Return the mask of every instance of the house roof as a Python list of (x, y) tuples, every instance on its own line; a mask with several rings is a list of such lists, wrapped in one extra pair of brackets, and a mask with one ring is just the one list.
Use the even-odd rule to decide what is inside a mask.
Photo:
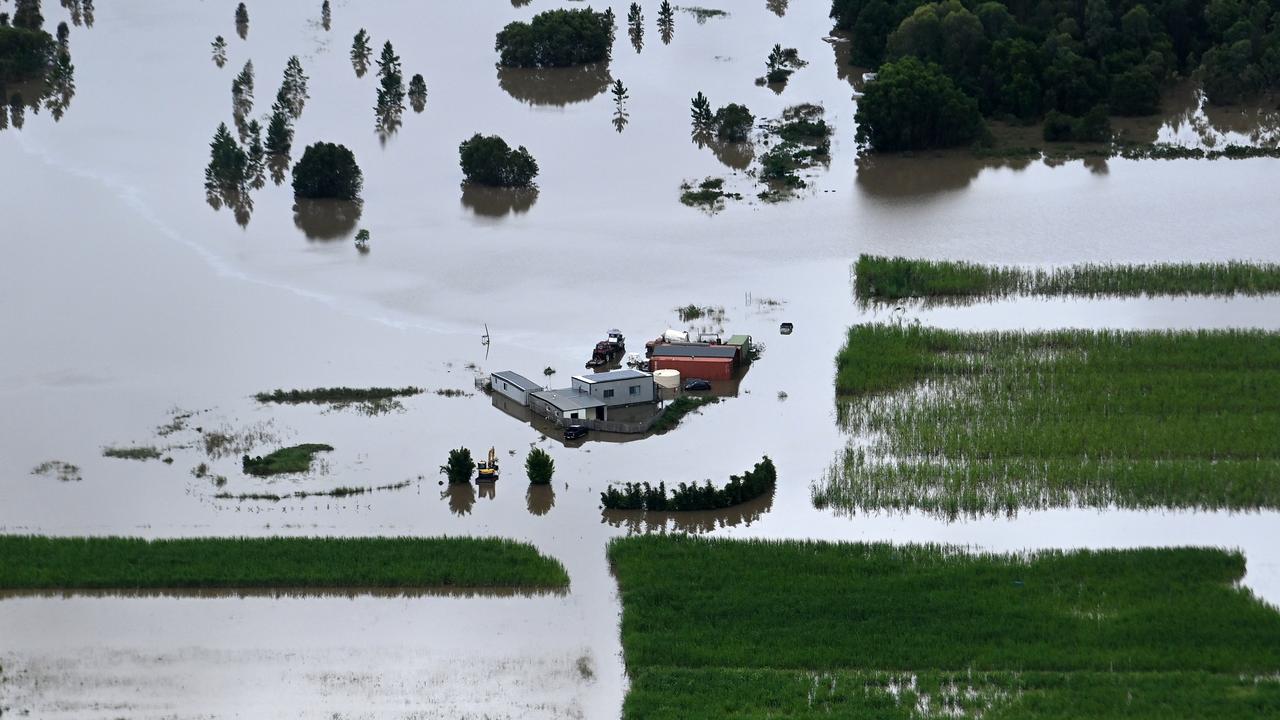
[(602, 401), (584, 392), (570, 388), (546, 390), (531, 393), (531, 396), (545, 402), (562, 411), (580, 410), (601, 407), (605, 405)]
[(659, 344), (654, 347), (652, 354), (656, 357), (679, 357), (725, 359), (733, 359), (737, 354), (738, 350), (735, 346), (723, 345), (679, 344)]
[(633, 369), (622, 369), (603, 373), (587, 374), (576, 376), (573, 379), (582, 381), (589, 384), (620, 381), (626, 380), (652, 378), (652, 374)]
[(504, 371), (493, 372), (492, 377), (498, 378), (524, 391), (529, 392), (541, 390), (543, 386), (536, 382), (510, 370)]
[(750, 344), (752, 338), (748, 335), (738, 334), (730, 337), (726, 342), (727, 345), (736, 346), (742, 345), (743, 346)]

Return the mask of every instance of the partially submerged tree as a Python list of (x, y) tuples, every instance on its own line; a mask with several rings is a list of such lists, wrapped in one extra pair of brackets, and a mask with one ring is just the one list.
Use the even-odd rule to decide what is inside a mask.
[(247, 38), (249, 19), (247, 8), (244, 2), (240, 2), (235, 11), (235, 23), (238, 35), (242, 39)]
[(395, 54), (391, 41), (386, 41), (378, 61), (380, 82), (377, 94), (376, 112), (380, 120), (397, 117), (404, 109), (405, 91), (399, 56)]
[(613, 33), (613, 19), (605, 13), (586, 8), (577, 10), (559, 9), (545, 11), (534, 16), (530, 22), (512, 22), (497, 34), (494, 48), (499, 52), (501, 65), (508, 67), (563, 67), (609, 60)]
[(715, 127), (715, 117), (708, 99), (700, 90), (691, 102), (691, 119), (693, 127), (695, 133), (711, 133)]
[(224, 67), (227, 61), (227, 44), (223, 36), (218, 35), (211, 45), (212, 49), (212, 58), (216, 65), (220, 68)]
[(367, 70), (372, 51), (370, 43), (370, 37), (365, 29), (361, 28), (354, 37), (350, 57), (357, 77), (363, 77)]
[(427, 89), (424, 78), (421, 74), (416, 74), (410, 79), (408, 94), (413, 111), (420, 113), (424, 109), (427, 96)]
[(749, 137), (755, 118), (747, 107), (735, 103), (731, 103), (718, 109), (713, 117), (716, 130), (716, 136), (722, 140), (734, 142), (746, 141)]
[(475, 464), (468, 448), (459, 448), (450, 450), (447, 463), (440, 468), (440, 472), (447, 476), (450, 485), (469, 483), (475, 470)]
[(229, 131), (225, 123), (220, 123), (210, 144), (210, 161), (205, 170), (205, 188), (211, 192), (243, 192), (248, 177), (250, 168), (249, 157)]
[(554, 472), (554, 461), (546, 451), (540, 448), (532, 448), (526, 458), (525, 467), (528, 478), (532, 484), (546, 485), (551, 482)]
[(363, 181), (361, 171), (352, 152), (343, 145), (324, 142), (317, 142), (307, 147), (292, 172), (295, 196), (311, 199), (336, 199), (350, 201), (358, 201)]
[(16, 83), (39, 77), (47, 71), (55, 59), (57, 45), (53, 37), (43, 30), (15, 27), (0, 27), (0, 86), (7, 82)]
[(326, 32), (331, 29), (331, 9), (329, 0), (323, 0), (321, 11), (321, 25)]
[(513, 149), (499, 136), (483, 136), (477, 133), (459, 145), (460, 164), (467, 182), (497, 187), (529, 187), (538, 173), (538, 164), (524, 146)]
[(293, 130), (290, 123), (287, 109), (278, 101), (273, 106), (271, 115), (268, 122), (265, 146), (266, 152), (270, 155), (278, 157), (288, 157), (293, 137)]
[(674, 11), (669, 0), (663, 0), (660, 6), (659, 11), (657, 24), (660, 32), (660, 36), (664, 44), (669, 44), (673, 38), (674, 30)]
[(896, 151), (968, 145), (986, 136), (986, 129), (979, 111), (977, 101), (961, 92), (936, 64), (925, 64), (913, 56), (882, 66), (876, 81), (868, 85), (856, 111), (857, 141), (877, 151)]
[(285, 105), (293, 119), (298, 119), (302, 113), (306, 101), (309, 97), (308, 88), (308, 78), (304, 72), (299, 59), (296, 55), (289, 58), (283, 75), (282, 84), (277, 96), (278, 101), (284, 101)]

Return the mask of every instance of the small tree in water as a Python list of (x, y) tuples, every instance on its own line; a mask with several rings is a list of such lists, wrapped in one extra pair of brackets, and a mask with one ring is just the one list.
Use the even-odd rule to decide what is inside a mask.
[(658, 27), (660, 32), (660, 36), (664, 44), (669, 44), (673, 38), (674, 28), (674, 11), (668, 0), (663, 0), (660, 6), (658, 18)]
[(425, 103), (427, 95), (427, 89), (424, 78), (421, 74), (415, 74), (410, 81), (409, 86), (408, 94), (412, 108), (416, 113), (421, 113), (425, 107)]
[(269, 155), (280, 157), (287, 157), (290, 151), (293, 137), (293, 131), (289, 121), (287, 111), (281, 103), (277, 102), (273, 106), (272, 113), (268, 122), (265, 149)]
[(325, 31), (329, 31), (331, 28), (331, 9), (329, 0), (324, 0), (321, 9), (321, 14), (322, 26)]
[(350, 55), (357, 77), (362, 77), (367, 72), (368, 64), (371, 54), (370, 37), (365, 29), (361, 28), (354, 37)]
[(296, 196), (312, 199), (336, 199), (350, 201), (358, 201), (363, 181), (361, 171), (351, 151), (343, 145), (319, 142), (306, 147), (302, 157), (293, 169), (293, 188)]
[(378, 62), (380, 79), (380, 86), (377, 93), (377, 101), (376, 110), (380, 119), (393, 118), (403, 111), (405, 92), (399, 57), (395, 53), (392, 45), (388, 40), (384, 45)]
[(447, 463), (440, 468), (440, 472), (447, 476), (449, 484), (456, 484), (469, 483), (475, 470), (475, 464), (467, 447), (450, 450)]
[(235, 21), (237, 32), (241, 39), (246, 39), (247, 37), (249, 18), (245, 2), (240, 2), (235, 11)]
[(367, 229), (360, 229), (355, 236), (355, 244), (358, 250), (362, 254), (366, 254), (369, 250), (368, 244), (371, 236)]
[(282, 83), (277, 99), (285, 101), (290, 114), (294, 119), (298, 119), (302, 113), (305, 102), (309, 98), (308, 87), (308, 78), (304, 72), (299, 59), (296, 55), (290, 57), (284, 72)]
[(211, 45), (212, 49), (212, 58), (216, 65), (220, 68), (224, 67), (227, 61), (227, 43), (223, 37), (219, 34), (215, 39)]
[(249, 157), (229, 131), (225, 123), (220, 123), (210, 144), (210, 160), (205, 172), (205, 187), (210, 192), (239, 192), (243, 190), (249, 170)]
[(715, 128), (715, 119), (708, 99), (700, 90), (691, 102), (691, 117), (693, 128), (696, 133), (709, 133)]
[(531, 483), (541, 485), (550, 484), (554, 473), (554, 461), (548, 453), (540, 448), (533, 448), (527, 456), (525, 463), (526, 473)]
[(502, 187), (529, 187), (538, 173), (538, 164), (524, 146), (512, 150), (500, 136), (483, 136), (476, 133), (472, 138), (461, 143), (459, 147), (461, 168), (467, 181), (483, 185)]

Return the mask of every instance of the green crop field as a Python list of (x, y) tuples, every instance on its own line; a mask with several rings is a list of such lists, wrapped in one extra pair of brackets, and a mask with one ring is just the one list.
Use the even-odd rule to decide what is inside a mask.
[(836, 362), (839, 420), (864, 440), (844, 450), (813, 489), (814, 504), (846, 511), (917, 508), (948, 515), (1015, 512), (1019, 509), (1082, 506), (1086, 507), (1248, 509), (1280, 507), (1280, 335), (1258, 331), (1065, 331), (1034, 333), (973, 333), (888, 325), (853, 326)]
[(1280, 614), (1238, 586), (1246, 564), (1238, 553), (1197, 548), (1050, 552), (1021, 555), (971, 554), (955, 548), (778, 541), (732, 541), (688, 537), (640, 536), (614, 540), (608, 548), (623, 603), (622, 642), (632, 685), (624, 707), (627, 719), (710, 717), (986, 718), (1165, 717), (1260, 718), (1280, 711)]
[(259, 588), (387, 588), (404, 589), (475, 588), (566, 589), (569, 579), (562, 565), (527, 544), (503, 539), (386, 537), (382, 538), (200, 538), (155, 540), (121, 537), (67, 538), (35, 536), (0, 536), (0, 590), (246, 589)]
[(1120, 264), (1085, 264), (1049, 269), (986, 265), (966, 262), (935, 261), (860, 255), (854, 266), (854, 294), (862, 301), (894, 301), (912, 298), (949, 301), (980, 299), (1013, 294), (1090, 296), (1249, 295), (1280, 293), (1280, 265), (1237, 262), (1210, 263)]

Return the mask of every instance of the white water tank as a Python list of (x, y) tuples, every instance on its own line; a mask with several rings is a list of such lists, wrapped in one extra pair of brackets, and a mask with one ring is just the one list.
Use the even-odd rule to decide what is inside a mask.
[(672, 369), (660, 369), (653, 372), (654, 382), (658, 387), (670, 389), (679, 388), (681, 376), (680, 371)]
[(680, 342), (686, 343), (689, 342), (689, 333), (686, 331), (679, 331), (672, 329), (667, 329), (663, 334), (663, 339), (667, 342), (673, 343)]

